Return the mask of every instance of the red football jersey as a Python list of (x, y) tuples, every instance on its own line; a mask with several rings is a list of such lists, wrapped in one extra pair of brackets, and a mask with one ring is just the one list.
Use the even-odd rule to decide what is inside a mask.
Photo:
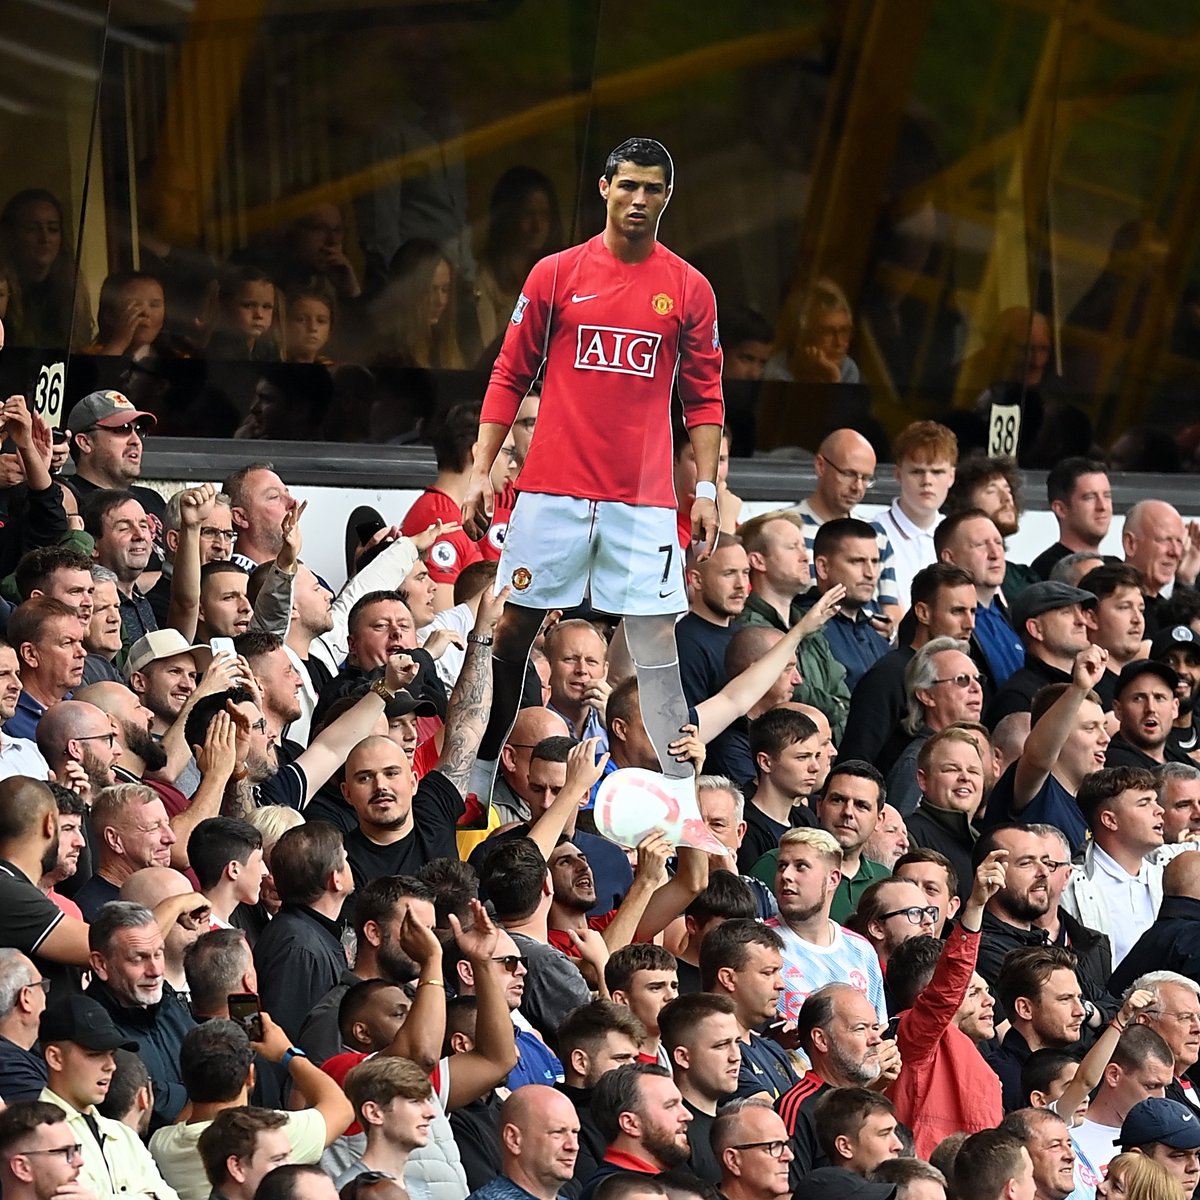
[[(480, 544), (474, 542), (463, 530), (442, 535), (432, 546), (426, 556), (430, 576), (436, 583), (453, 583), (462, 569), (483, 557)], [(415, 501), (402, 521), (401, 532), (409, 538), (422, 532), (438, 521), (448, 524), (460, 524), (462, 519), (461, 507), (451, 497), (437, 489), (429, 488)]]
[(541, 260), (533, 268), (518, 299), (484, 399), (481, 420), (509, 426), (544, 360), (546, 365), (540, 407), (532, 445), (517, 482), (519, 490), (674, 509), (670, 407), (672, 385), (677, 383), (687, 426), (722, 424), (721, 355), (713, 290), (705, 278), (681, 258), (658, 243), (646, 261), (629, 265), (612, 256), (599, 234), (586, 243)]

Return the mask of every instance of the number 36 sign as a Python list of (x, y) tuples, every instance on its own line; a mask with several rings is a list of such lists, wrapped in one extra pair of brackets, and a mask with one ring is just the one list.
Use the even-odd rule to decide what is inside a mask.
[(63, 399), (65, 376), (65, 365), (60, 362), (42, 366), (36, 385), (33, 400), (33, 408), (47, 423), (51, 429), (59, 428), (63, 412)]

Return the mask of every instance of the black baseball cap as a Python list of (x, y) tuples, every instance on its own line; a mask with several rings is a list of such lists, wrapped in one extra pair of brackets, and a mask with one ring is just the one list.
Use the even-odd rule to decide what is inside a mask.
[(406, 689), (400, 689), (385, 705), (385, 717), (390, 720), (396, 717), (412, 714), (425, 717), (437, 717), (437, 710), (434, 704), (428, 699), (415, 697)]
[(1178, 674), (1167, 664), (1151, 659), (1140, 659), (1129, 663), (1121, 670), (1114, 691), (1114, 698), (1119, 698), (1125, 689), (1137, 678), (1147, 674), (1155, 675), (1163, 681), (1174, 695), (1180, 681)]
[(81, 994), (74, 994), (64, 999), (55, 1001), (42, 1014), (39, 1027), (39, 1042), (44, 1043), (62, 1041), (72, 1042), (90, 1050), (101, 1051), (123, 1049), (135, 1052), (140, 1048), (138, 1042), (128, 1038), (118, 1030), (106, 1009), (94, 998)]
[(1176, 625), (1159, 631), (1154, 637), (1151, 644), (1150, 657), (1157, 660), (1164, 660), (1167, 653), (1176, 649), (1187, 649), (1195, 657), (1200, 658), (1200, 639), (1188, 625)]

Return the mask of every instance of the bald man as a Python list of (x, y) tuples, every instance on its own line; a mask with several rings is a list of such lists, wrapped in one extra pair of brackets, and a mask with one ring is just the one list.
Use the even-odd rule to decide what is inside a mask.
[[(116, 734), (116, 746), (120, 748), (119, 765), (114, 768), (114, 773), (119, 780), (126, 782), (140, 782), (146, 771), (159, 771), (167, 765), (167, 755), (159, 742), (152, 737), (150, 731), (154, 715), (131, 689), (117, 682), (102, 681), (77, 690), (73, 699), (91, 704), (112, 718)], [(183, 803), (180, 807), (186, 804), (186, 798), (180, 793)]]
[(121, 755), (116, 732), (106, 712), (94, 704), (76, 700), (68, 700), (52, 705), (40, 719), (36, 733), (38, 748), (59, 780), (67, 780), (69, 762), (78, 764), (86, 776), (93, 795), (114, 783), (113, 768)]
[(67, 915), (41, 892), (35, 882), (56, 865), (58, 849), (58, 812), (53, 793), (45, 783), (17, 776), (0, 782), (0, 944), (16, 949), (29, 956), (44, 976), (52, 980), (54, 994), (59, 997), (79, 988), (79, 971), (70, 968), (85, 968), (89, 962), (88, 929), (84, 922)]
[[(1151, 638), (1158, 630), (1159, 622), (1157, 614), (1163, 590), (1174, 581), (1194, 587), (1196, 579), (1195, 554), (1188, 554), (1189, 563), (1183, 564), (1193, 526), (1186, 530), (1181, 516), (1173, 506), (1161, 500), (1144, 500), (1135, 504), (1126, 515), (1122, 533), (1122, 544), (1125, 561), (1141, 572), (1143, 592), (1145, 596), (1145, 635)], [(1181, 569), (1186, 566), (1187, 577), (1181, 576)]]
[(472, 1200), (511, 1200), (514, 1185), (537, 1200), (555, 1200), (564, 1186), (572, 1179), (579, 1147), (579, 1120), (574, 1107), (565, 1095), (546, 1085), (530, 1084), (513, 1091), (500, 1107), (499, 1120), (502, 1174), (472, 1193)]
[(547, 707), (528, 707), (519, 710), (516, 720), (500, 753), (500, 775), (495, 784), (492, 803), (501, 824), (516, 821), (528, 821), (531, 815), (530, 802), (529, 772), (532, 750), (542, 739), (553, 736), (570, 736), (571, 732), (564, 718)]
[[(120, 900), (139, 904), (152, 910), (168, 898), (186, 895), (193, 891), (188, 879), (179, 871), (166, 867), (153, 866), (138, 870), (128, 877), (121, 886), (119, 893)], [(166, 934), (164, 941), (165, 964), (165, 978), (172, 988), (186, 996), (188, 989), (183, 963), (185, 952), (210, 927), (207, 922), (201, 927), (185, 918), (176, 922)]]
[(1108, 986), (1110, 993), (1119, 998), (1137, 978), (1151, 972), (1167, 970), (1200, 980), (1200, 851), (1184, 850), (1167, 863), (1163, 873), (1163, 897), (1157, 917), (1128, 952), (1111, 977)]
[[(814, 460), (817, 483), (815, 491), (793, 509), (804, 522), (804, 540), (810, 563), (813, 557), (813, 543), (817, 529), (825, 523), (835, 519), (861, 516), (854, 510), (874, 483), (877, 461), (875, 451), (862, 435), (850, 429), (839, 429), (831, 433), (821, 442)], [(880, 558), (879, 574), (874, 600), (879, 609), (894, 620), (898, 620), (903, 608), (897, 589), (892, 547), (885, 533), (877, 531), (876, 537)]]
[(463, 805), (456, 789), (439, 770), (431, 770), (416, 784), (405, 752), (388, 737), (373, 735), (357, 743), (346, 760), (342, 795), (357, 815), (357, 827), (343, 837), (356, 888), (383, 875), (416, 874), (420, 867), (436, 858), (457, 857), (455, 826)]

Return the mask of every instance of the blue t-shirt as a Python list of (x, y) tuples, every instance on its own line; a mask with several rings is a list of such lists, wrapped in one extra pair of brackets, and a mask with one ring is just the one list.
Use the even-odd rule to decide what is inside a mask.
[(524, 1029), (515, 1027), (514, 1031), (519, 1063), (507, 1075), (506, 1085), (510, 1091), (526, 1084), (541, 1084), (552, 1088), (563, 1075), (563, 1069), (559, 1060), (540, 1038)]
[(1014, 813), (1012, 808), (1017, 764), (1013, 763), (1004, 773), (995, 785), (988, 801), (986, 827), (1010, 821), (1028, 824), (1049, 824), (1061, 830), (1068, 840), (1073, 854), (1081, 852), (1086, 844), (1088, 827), (1074, 796), (1050, 774), (1029, 805), (1018, 813)]

